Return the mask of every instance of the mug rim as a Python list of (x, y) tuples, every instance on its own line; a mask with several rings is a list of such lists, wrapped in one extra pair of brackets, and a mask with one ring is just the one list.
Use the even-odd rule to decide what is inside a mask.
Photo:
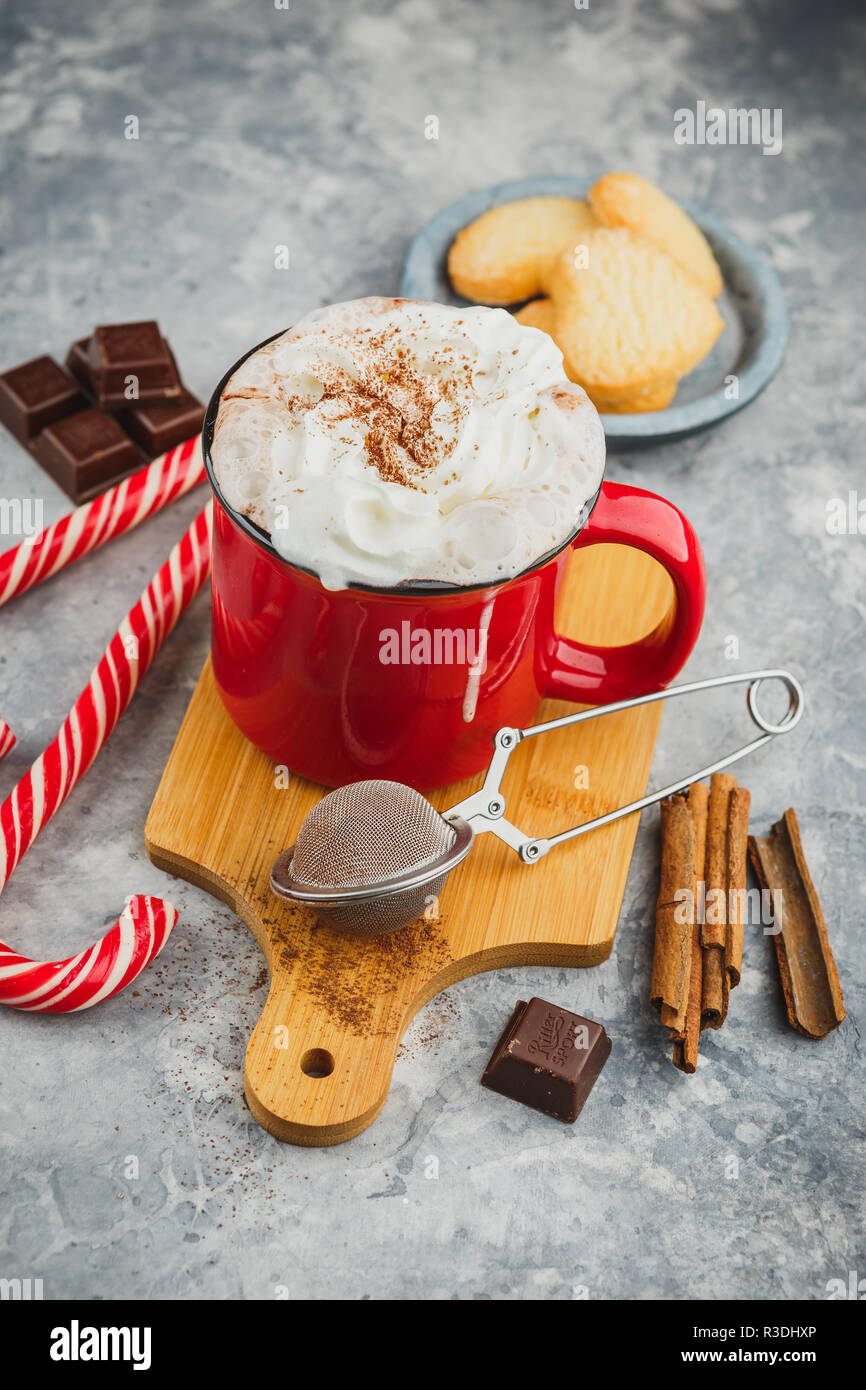
[[(447, 596), (501, 588), (540, 570), (573, 544), (576, 537), (584, 528), (599, 498), (604, 480), (604, 467), (601, 480), (594, 494), (583, 504), (577, 524), (564, 540), (548, 550), (515, 575), (471, 584), (461, 584), (457, 582), (415, 579), (404, 580), (395, 585), (375, 585), (350, 580), (345, 590), (388, 596)], [(215, 498), (231, 521), (272, 558), (289, 568), (312, 578), (322, 585), (321, 576), (312, 568), (287, 559), (279, 553), (265, 530), (227, 502), (217, 483), (211, 457), (211, 447), (220, 401), (230, 379), (248, 358), (260, 349), (288, 332), (287, 328), (278, 331), (247, 350), (225, 373), (210, 397), (204, 418), (201, 434), (204, 467)]]

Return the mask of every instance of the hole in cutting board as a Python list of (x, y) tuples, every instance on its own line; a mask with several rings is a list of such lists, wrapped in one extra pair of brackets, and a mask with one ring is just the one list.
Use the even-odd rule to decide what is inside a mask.
[(324, 1049), (314, 1048), (305, 1052), (300, 1061), (300, 1066), (303, 1073), (313, 1079), (321, 1079), (331, 1074), (335, 1066), (335, 1060), (331, 1053)]

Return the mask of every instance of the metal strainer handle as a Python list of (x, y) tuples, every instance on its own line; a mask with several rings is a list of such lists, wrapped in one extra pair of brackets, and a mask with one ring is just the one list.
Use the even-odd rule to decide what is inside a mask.
[[(557, 845), (652, 805), (693, 782), (701, 781), (761, 747), (777, 735), (792, 730), (801, 718), (805, 698), (802, 686), (790, 672), (782, 669), (767, 669), (706, 679), (590, 709), (522, 729), (500, 728), (494, 739), (494, 751), (482, 788), (443, 814), (465, 819), (477, 834), (489, 830), (514, 849), (525, 863), (533, 863)], [(609, 714), (666, 699), (748, 681), (747, 706), (753, 720), (763, 732), (760, 736), (719, 760), (635, 801), (547, 838), (530, 837), (503, 818), (507, 802), (499, 789), (510, 754), (525, 739)], [(789, 707), (780, 723), (771, 723), (759, 712), (756, 693), (762, 681), (780, 679), (788, 690)]]

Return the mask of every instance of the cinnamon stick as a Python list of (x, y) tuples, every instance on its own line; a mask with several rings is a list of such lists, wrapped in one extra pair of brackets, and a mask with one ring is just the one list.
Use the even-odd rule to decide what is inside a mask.
[(725, 966), (731, 990), (739, 983), (741, 974), (746, 904), (747, 852), (750, 793), (746, 788), (736, 787), (731, 793), (728, 809), (727, 846), (727, 929), (725, 945)]
[[(651, 987), (651, 1002), (660, 1009), (662, 1024), (677, 1030), (684, 1029), (688, 1001), (695, 906), (693, 893), (694, 863), (694, 831), (686, 796), (676, 795), (661, 802), (662, 848), (660, 886), (656, 910), (656, 932)], [(683, 889), (692, 894), (691, 902), (683, 898)]]
[(807, 1036), (818, 1040), (837, 1027), (845, 1017), (845, 1012), (839, 978), (819, 900), (805, 860), (795, 811), (790, 807), (765, 840), (749, 837), (749, 853), (761, 888), (770, 892), (773, 915), (777, 928), (774, 942), (789, 1024)]
[(700, 1031), (705, 1027), (721, 1028), (727, 1013), (730, 991), (740, 982), (746, 905), (746, 868), (750, 795), (729, 773), (713, 775), (709, 791), (703, 784), (693, 784), (687, 792), (674, 795), (661, 803), (662, 854), (661, 881), (656, 913), (656, 935), (651, 998), (660, 1011), (662, 1022), (670, 1028), (674, 1066), (687, 1073), (696, 1071)]
[(725, 967), (727, 932), (728, 818), (731, 795), (737, 784), (734, 776), (721, 772), (711, 777), (706, 843), (705, 886), (705, 912), (701, 932), (703, 952), (702, 1026), (717, 1029), (724, 1023), (728, 1007), (730, 979)]
[(689, 787), (688, 805), (693, 827), (693, 901), (695, 908), (693, 915), (689, 989), (683, 1031), (672, 1033), (674, 1066), (690, 1075), (696, 1071), (701, 1025), (703, 958), (701, 943), (701, 925), (696, 906), (699, 900), (699, 887), (704, 871), (708, 806), (708, 789), (699, 782)]

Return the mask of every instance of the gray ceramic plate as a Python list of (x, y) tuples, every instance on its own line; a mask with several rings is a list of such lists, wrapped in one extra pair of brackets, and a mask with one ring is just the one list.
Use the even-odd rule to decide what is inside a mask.
[[(688, 202), (682, 203), (709, 241), (724, 276), (725, 287), (718, 303), (726, 325), (711, 354), (681, 382), (672, 405), (663, 411), (631, 415), (602, 415), (609, 442), (655, 443), (687, 434), (719, 422), (752, 401), (775, 375), (784, 356), (788, 334), (787, 315), (781, 286), (775, 273), (759, 255), (720, 220)], [(468, 302), (453, 292), (446, 271), (447, 252), (456, 234), (487, 209), (509, 201), (538, 195), (585, 196), (596, 177), (544, 176), (506, 182), (468, 195), (439, 212), (413, 239), (405, 261), (400, 293), (407, 297), (463, 305)], [(736, 377), (737, 396), (732, 396), (729, 377)]]

